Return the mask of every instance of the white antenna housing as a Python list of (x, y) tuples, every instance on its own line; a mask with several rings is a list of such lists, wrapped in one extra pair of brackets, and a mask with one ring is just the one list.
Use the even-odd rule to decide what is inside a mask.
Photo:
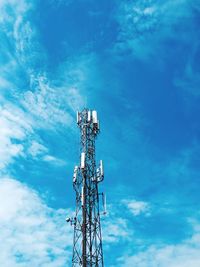
[(96, 124), (98, 123), (97, 116), (97, 111), (93, 110), (92, 113), (92, 115), (93, 123)]
[(91, 120), (91, 111), (88, 111), (87, 116), (87, 121), (90, 122)]
[(85, 152), (81, 153), (81, 169), (85, 169), (85, 153), (83, 153)]
[(100, 174), (103, 178), (104, 177), (104, 173), (103, 162), (104, 161), (100, 160)]
[(103, 163), (101, 159), (100, 162), (99, 168), (97, 168), (97, 180), (98, 182), (102, 182), (104, 178), (104, 174)]

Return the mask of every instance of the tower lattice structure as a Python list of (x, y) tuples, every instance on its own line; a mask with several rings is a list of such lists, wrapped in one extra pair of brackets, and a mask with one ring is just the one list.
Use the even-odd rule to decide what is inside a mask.
[(76, 210), (74, 218), (69, 219), (74, 226), (73, 252), (72, 263), (72, 267), (76, 267), (80, 266), (85, 267), (103, 267), (104, 265), (103, 259), (102, 238), (101, 229), (100, 212), (99, 201), (102, 195), (103, 205), (105, 202), (105, 198), (103, 194), (99, 194), (99, 183), (103, 181), (104, 175), (103, 164), (101, 160), (97, 168), (95, 157), (95, 140), (100, 131), (99, 126), (99, 122), (97, 116), (97, 111), (85, 109), (81, 112), (77, 112), (77, 123), (80, 129), (81, 135), (80, 166), (75, 166), (73, 178), (73, 187), (76, 193)]

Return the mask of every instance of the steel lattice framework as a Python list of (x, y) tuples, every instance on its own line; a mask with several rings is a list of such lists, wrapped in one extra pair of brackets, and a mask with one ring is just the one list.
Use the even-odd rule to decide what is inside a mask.
[(99, 182), (103, 181), (104, 174), (102, 161), (100, 161), (99, 167), (96, 166), (95, 153), (95, 140), (99, 132), (99, 122), (97, 119), (97, 112), (86, 109), (77, 113), (77, 123), (81, 132), (81, 141), (80, 162), (80, 166), (75, 166), (73, 180), (73, 186), (76, 193), (76, 210), (75, 217), (69, 220), (74, 226), (73, 256), (72, 261), (72, 267), (82, 266), (83, 267), (104, 267), (103, 258), (102, 241), (100, 217), (99, 204), (100, 195), (98, 189)]

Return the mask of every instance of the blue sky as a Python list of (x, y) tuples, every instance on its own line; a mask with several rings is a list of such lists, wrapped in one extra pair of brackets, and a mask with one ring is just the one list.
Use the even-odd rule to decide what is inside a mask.
[(200, 17), (200, 5), (198, 0), (124, 0), (120, 1), (64, 0), (33, 1), (23, 0), (0, 0), (0, 122), (1, 126), (0, 137), (0, 232), (0, 264), (5, 267), (59, 267), (70, 266), (72, 247), (72, 228), (65, 223), (65, 217), (73, 214), (75, 207), (75, 196), (72, 186), (73, 169), (79, 159), (79, 130), (76, 125), (76, 111), (86, 107), (98, 110), (101, 126), (101, 133), (97, 141), (97, 160), (103, 159), (105, 167), (105, 180), (100, 189), (107, 194), (108, 214), (102, 218), (105, 266), (130, 267), (200, 267), (200, 234), (199, 191), (200, 167), (200, 127), (199, 123), (200, 107), (200, 33), (199, 29)]

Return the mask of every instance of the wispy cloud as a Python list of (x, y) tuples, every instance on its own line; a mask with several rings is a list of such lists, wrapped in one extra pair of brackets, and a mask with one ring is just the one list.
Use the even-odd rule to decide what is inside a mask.
[(0, 146), (0, 167), (1, 169), (7, 166), (13, 159), (15, 157), (23, 154), (23, 145), (21, 144), (27, 136), (27, 134), (32, 132), (32, 125), (31, 120), (22, 110), (11, 104), (3, 105), (0, 109), (0, 120), (1, 128), (0, 141), (1, 139)]
[(34, 127), (46, 128), (54, 126), (56, 124), (68, 125), (69, 126), (72, 121), (71, 113), (67, 112), (66, 108), (68, 104), (67, 97), (68, 92), (67, 91), (67, 87), (64, 92), (62, 88), (52, 88), (49, 84), (45, 77), (40, 76), (39, 79), (35, 78), (34, 87), (35, 85), (34, 91), (28, 90), (25, 92), (23, 98), (21, 102), (24, 107), (28, 113), (32, 115), (36, 119), (37, 123)]
[(118, 259), (118, 263), (117, 266), (125, 266), (130, 267), (134, 266), (141, 267), (152, 267), (156, 266), (165, 267), (179, 267), (181, 266), (186, 267), (190, 266), (192, 267), (196, 267), (200, 265), (200, 258), (199, 251), (200, 247), (199, 243), (200, 239), (200, 233), (199, 222), (196, 222), (194, 226), (194, 231), (192, 237), (187, 239), (180, 243), (173, 245), (162, 244), (149, 246), (147, 249), (139, 253), (132, 255), (128, 254)]
[(144, 201), (138, 201), (134, 199), (130, 200), (128, 200), (124, 199), (123, 201), (122, 199), (122, 202), (129, 210), (134, 216), (138, 216), (142, 214), (148, 215), (150, 214), (149, 211), (150, 213), (150, 208), (148, 203)]
[[(42, 63), (38, 69), (38, 62), (42, 60), (45, 62), (47, 56), (42, 45), (39, 44), (37, 30), (31, 19), (29, 13), (34, 11), (35, 6), (24, 0), (19, 1), (1, 1), (0, 8), (2, 14), (0, 23), (2, 25), (0, 33), (2, 40), (1, 44), (3, 53), (0, 57), (0, 68), (1, 72), (0, 87), (1, 94), (0, 99), (2, 107), (0, 115), (3, 129), (1, 132), (1, 162), (0, 164), (1, 168), (6, 167), (18, 156), (30, 156), (34, 157), (43, 154), (45, 160), (52, 158), (48, 162), (61, 164), (62, 160), (56, 159), (55, 155), (47, 154), (48, 148), (44, 148), (42, 140), (38, 134), (38, 129), (47, 129), (54, 132), (57, 128), (73, 129), (72, 122), (74, 119), (76, 110), (85, 106), (86, 101), (82, 96), (81, 89), (87, 89), (83, 84), (88, 80), (88, 71), (86, 71), (88, 63), (85, 64), (86, 58), (71, 60), (59, 66), (57, 72), (51, 80)], [(41, 146), (36, 148), (36, 144)]]
[(103, 239), (106, 247), (108, 250), (112, 244), (113, 243), (117, 244), (117, 243), (129, 241), (131, 240), (133, 233), (129, 226), (129, 222), (124, 214), (123, 209), (120, 205), (113, 204), (109, 204), (107, 208), (107, 214), (105, 217), (103, 215), (102, 217)]
[(121, 241), (128, 240), (130, 239), (130, 233), (127, 229), (128, 225), (127, 224), (127, 220), (123, 218), (121, 218), (117, 216), (112, 216), (109, 218), (109, 220), (107, 216), (105, 222), (104, 220), (102, 225), (103, 229), (103, 238), (106, 247), (112, 246), (112, 242), (116, 244)]
[(1, 203), (3, 203), (0, 208), (0, 218), (1, 240), (5, 240), (1, 244), (0, 262), (6, 267), (25, 266), (28, 264), (32, 266), (42, 266), (44, 265), (60, 267), (66, 265), (69, 259), (70, 250), (72, 242), (72, 228), (66, 225), (64, 220), (66, 211), (61, 209), (55, 210), (47, 206), (39, 196), (37, 192), (29, 188), (25, 185), (10, 178), (4, 178), (0, 180), (0, 195)]
[(52, 163), (58, 166), (66, 165), (66, 162), (63, 160), (53, 156), (49, 155), (45, 155), (43, 158), (43, 160), (49, 163)]
[(35, 141), (32, 141), (32, 142), (28, 150), (31, 155), (31, 156), (36, 157), (34, 156), (42, 155), (47, 152), (48, 152), (48, 149), (43, 145)]
[(190, 30), (180, 31), (177, 37), (177, 25), (183, 25), (187, 19), (190, 23), (193, 16), (193, 8), (192, 1), (181, 0), (173, 1), (173, 0), (162, 2), (154, 0), (148, 1), (138, 0), (136, 1), (122, 1), (118, 12), (116, 16), (120, 29), (118, 39), (116, 46), (116, 51), (129, 51), (136, 57), (143, 59), (151, 58), (151, 56), (159, 54), (159, 58), (163, 54), (160, 45), (167, 39), (180, 39), (187, 42), (186, 34)]

